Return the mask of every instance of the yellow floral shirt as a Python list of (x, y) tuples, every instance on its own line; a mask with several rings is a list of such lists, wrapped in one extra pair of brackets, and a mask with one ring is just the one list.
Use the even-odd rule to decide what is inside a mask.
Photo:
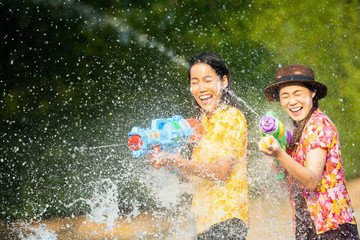
[(217, 109), (209, 120), (206, 115), (202, 115), (202, 122), (204, 129), (204, 134), (201, 140), (193, 152), (192, 160), (207, 163), (212, 163), (221, 157), (235, 157), (237, 160), (227, 181), (212, 181), (194, 176), (195, 190), (193, 201), (193, 207), (196, 217), (196, 225), (198, 234), (204, 231), (213, 225), (222, 221), (233, 218), (239, 218), (248, 224), (249, 219), (248, 204), (248, 197), (246, 163), (247, 133), (247, 125), (246, 120), (242, 112), (233, 107), (224, 107)]

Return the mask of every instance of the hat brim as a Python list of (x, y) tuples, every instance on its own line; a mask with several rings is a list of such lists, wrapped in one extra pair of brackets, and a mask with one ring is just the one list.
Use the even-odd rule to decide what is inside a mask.
[(281, 86), (284, 85), (290, 85), (303, 84), (311, 86), (316, 90), (316, 96), (314, 96), (318, 99), (323, 99), (327, 94), (327, 87), (323, 84), (319, 82), (308, 80), (290, 80), (288, 81), (284, 81), (272, 84), (265, 88), (264, 91), (265, 96), (269, 102), (272, 101), (279, 101), (279, 91)]

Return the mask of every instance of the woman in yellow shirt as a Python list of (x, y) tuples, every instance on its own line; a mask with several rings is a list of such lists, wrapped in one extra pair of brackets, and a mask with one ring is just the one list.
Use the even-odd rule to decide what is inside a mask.
[(196, 217), (196, 227), (199, 239), (246, 239), (249, 218), (248, 207), (248, 197), (246, 165), (247, 131), (247, 123), (232, 88), (232, 83), (229, 71), (223, 60), (214, 53), (202, 52), (191, 59), (189, 66), (188, 75), (191, 91), (195, 101), (195, 107), (204, 128), (204, 134), (194, 150), (190, 161), (176, 154), (162, 152), (151, 157), (150, 161), (154, 168), (158, 169), (162, 167), (178, 169), (180, 173), (193, 177), (195, 188), (192, 207)]

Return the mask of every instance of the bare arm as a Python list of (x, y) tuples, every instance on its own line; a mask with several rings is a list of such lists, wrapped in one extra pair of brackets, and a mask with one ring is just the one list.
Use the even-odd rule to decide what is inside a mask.
[(194, 161), (190, 161), (177, 155), (169, 153), (162, 152), (162, 153), (155, 155), (151, 158), (153, 167), (157, 169), (163, 167), (175, 167), (180, 169), (182, 173), (185, 173), (185, 175), (192, 175), (203, 178), (208, 180), (217, 181), (225, 181), (229, 176), (236, 161), (235, 157), (223, 157), (219, 158), (213, 163), (203, 163)]
[(271, 136), (267, 136), (272, 138), (273, 142), (274, 143), (270, 144), (266, 141), (267, 149), (262, 148), (259, 141), (259, 150), (267, 155), (275, 157), (283, 166), (291, 176), (295, 178), (298, 182), (311, 191), (315, 191), (320, 182), (323, 170), (325, 165), (327, 152), (326, 149), (319, 148), (309, 151), (306, 155), (306, 168), (297, 162), (286, 153), (280, 146), (276, 139)]

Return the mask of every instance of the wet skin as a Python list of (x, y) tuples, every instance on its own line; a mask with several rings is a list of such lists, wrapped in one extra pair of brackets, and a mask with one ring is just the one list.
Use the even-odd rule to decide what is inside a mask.
[(302, 86), (296, 85), (289, 85), (291, 86), (286, 86), (280, 89), (280, 93), (279, 94), (280, 98), (280, 102), (282, 106), (289, 116), (296, 122), (303, 120), (307, 115), (313, 106), (313, 99), (315, 95), (315, 91), (311, 91), (307, 88)]
[[(273, 136), (267, 135), (273, 140), (271, 144), (263, 138), (259, 142), (259, 150), (269, 156), (276, 158), (292, 177), (294, 177), (296, 180), (310, 191), (315, 191), (321, 179), (323, 169), (325, 165), (327, 153), (327, 149), (319, 148), (310, 151), (306, 153), (306, 167), (303, 166), (288, 155), (281, 147), (277, 140)], [(313, 98), (315, 97), (316, 93), (307, 88), (300, 85), (289, 85), (281, 88), (279, 93), (281, 105), (290, 117), (297, 123), (298, 123), (307, 116), (313, 105)], [(264, 144), (267, 148), (263, 148), (261, 144)]]
[(190, 88), (192, 94), (200, 106), (208, 115), (208, 116), (212, 114), (216, 109), (221, 98), (223, 89), (227, 87), (228, 83), (228, 80), (226, 76), (224, 76), (222, 81), (217, 74), (214, 69), (213, 69), (208, 65), (204, 63), (199, 63), (194, 65), (193, 65), (190, 71)]

